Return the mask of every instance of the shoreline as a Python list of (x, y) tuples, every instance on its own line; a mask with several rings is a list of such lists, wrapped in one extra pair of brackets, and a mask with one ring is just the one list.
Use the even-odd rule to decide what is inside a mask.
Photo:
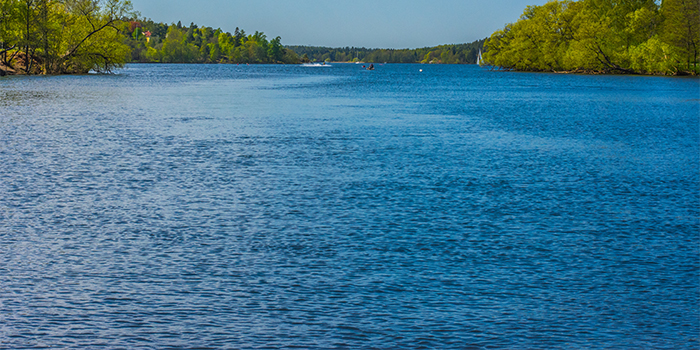
[(700, 78), (700, 75), (689, 74), (684, 72), (677, 74), (649, 73), (636, 72), (612, 71), (582, 70), (582, 69), (563, 71), (559, 71), (551, 70), (553, 71), (535, 70), (526, 70), (512, 69), (500, 67), (493, 67), (488, 70), (506, 72), (530, 73), (549, 74), (572, 75), (584, 75), (619, 76), (646, 76), (669, 77), (685, 77), (694, 78), (692, 77)]
[[(582, 70), (564, 71), (544, 71), (528, 70), (506, 69), (500, 67), (484, 68), (484, 70), (499, 72), (508, 72), (565, 75), (580, 75), (593, 76), (597, 75), (604, 76), (638, 76), (661, 77), (692, 78), (700, 78), (700, 75), (686, 74), (675, 74), (671, 75), (665, 74), (632, 73), (620, 72), (617, 73), (613, 72)], [(274, 65), (287, 66), (298, 66), (315, 62), (301, 63), (249, 63), (245, 64), (233, 63), (173, 63), (151, 62), (129, 62), (124, 66), (133, 64), (154, 65), (223, 65), (270, 66)], [(20, 69), (15, 69), (0, 63), (0, 77), (13, 76), (50, 76), (73, 75), (90, 75), (89, 73), (77, 74), (78, 73), (58, 74), (23, 74)], [(404, 63), (374, 63), (378, 65), (400, 64), (413, 65), (456, 66), (473, 66), (478, 65), (471, 63), (450, 63), (446, 64), (440, 63), (422, 63), (418, 62)], [(368, 64), (374, 62), (363, 62), (331, 61), (326, 64), (346, 64), (350, 65), (357, 64)]]

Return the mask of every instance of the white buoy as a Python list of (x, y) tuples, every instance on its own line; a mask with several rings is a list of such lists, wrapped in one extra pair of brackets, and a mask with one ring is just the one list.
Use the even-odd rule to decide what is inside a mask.
[(421, 69), (418, 71), (423, 72), (423, 70)]

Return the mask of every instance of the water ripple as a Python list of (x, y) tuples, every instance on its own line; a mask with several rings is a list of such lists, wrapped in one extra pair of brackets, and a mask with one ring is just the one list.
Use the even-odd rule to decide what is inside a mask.
[(447, 349), (618, 348), (697, 349), (700, 326), (700, 244), (700, 189), (697, 80), (639, 77), (604, 77), (488, 72), (475, 67), (439, 66), (418, 74), (414, 65), (383, 65), (369, 75), (350, 64), (317, 71), (289, 66), (239, 66), (133, 65), (116, 76), (0, 78), (0, 348), (130, 348), (275, 349), (280, 348)]

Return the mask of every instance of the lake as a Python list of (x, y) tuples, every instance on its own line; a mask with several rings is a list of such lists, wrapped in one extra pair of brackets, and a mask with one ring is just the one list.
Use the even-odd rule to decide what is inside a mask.
[(489, 71), (475, 66), (427, 65), (377, 65), (373, 72), (352, 64), (333, 64), (329, 67), (205, 65), (131, 65), (114, 75), (0, 78), (0, 348), (155, 348), (256, 349), (299, 348), (338, 349), (697, 349), (700, 343), (700, 80), (693, 78), (537, 74)]

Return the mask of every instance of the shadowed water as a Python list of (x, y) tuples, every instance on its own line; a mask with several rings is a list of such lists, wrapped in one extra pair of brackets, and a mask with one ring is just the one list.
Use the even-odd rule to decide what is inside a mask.
[(625, 76), (587, 76), (491, 72), (471, 66), (379, 65), (372, 73), (352, 64), (327, 67), (203, 65), (133, 65), (112, 76), (8, 77), (0, 79), (0, 348), (148, 348), (501, 349), (563, 348), (568, 349), (698, 349), (700, 328), (700, 87), (698, 79)]

